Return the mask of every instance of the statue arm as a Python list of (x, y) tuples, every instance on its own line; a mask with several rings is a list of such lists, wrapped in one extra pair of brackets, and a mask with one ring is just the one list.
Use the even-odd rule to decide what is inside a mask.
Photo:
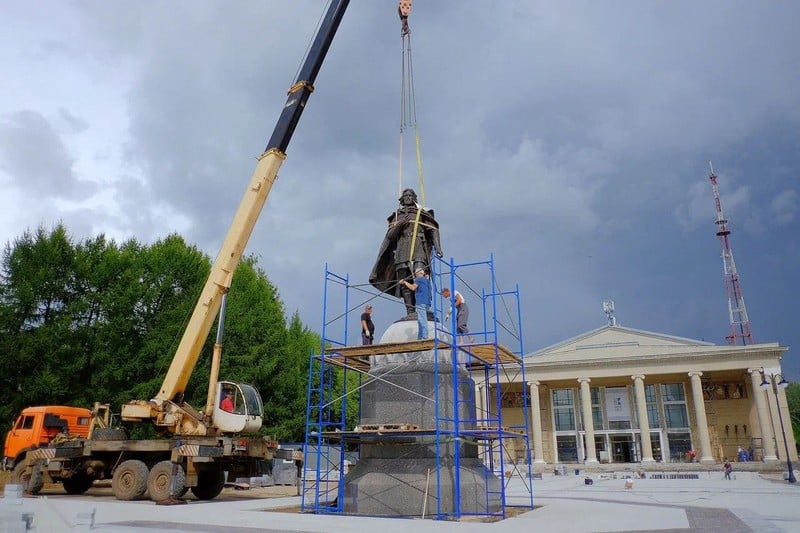
[(399, 210), (388, 218), (388, 226), (385, 238), (394, 243), (398, 238), (407, 224), (409, 223), (409, 215), (404, 211)]
[(402, 229), (402, 225), (399, 223), (390, 223), (385, 236), (385, 239), (391, 242), (395, 242)]

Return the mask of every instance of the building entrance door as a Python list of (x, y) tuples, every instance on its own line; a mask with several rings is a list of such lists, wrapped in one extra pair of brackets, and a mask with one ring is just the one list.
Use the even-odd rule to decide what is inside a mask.
[(635, 446), (632, 435), (610, 435), (612, 458), (612, 462), (617, 463), (628, 463), (637, 462)]

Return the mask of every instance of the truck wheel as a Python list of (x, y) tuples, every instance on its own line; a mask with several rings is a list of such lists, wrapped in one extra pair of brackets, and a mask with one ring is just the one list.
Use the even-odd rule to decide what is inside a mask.
[(30, 469), (26, 469), (25, 461), (24, 457), (18, 460), (16, 465), (13, 470), (11, 477), (11, 484), (21, 485), (25, 485), (30, 477)]
[(127, 431), (123, 428), (97, 428), (92, 431), (91, 439), (99, 441), (107, 441), (128, 440), (128, 436)]
[(11, 483), (21, 485), (24, 492), (33, 495), (37, 494), (42, 490), (44, 483), (41, 469), (37, 464), (32, 467), (27, 467), (23, 459), (21, 459), (12, 472)]
[[(158, 502), (167, 500), (171, 497), (173, 462), (166, 460), (158, 463), (152, 467), (147, 479), (147, 488), (151, 500)], [(185, 485), (186, 479), (185, 473), (181, 465), (177, 465), (177, 472), (175, 476), (175, 497), (179, 497), (185, 494), (186, 489)]]
[(84, 494), (93, 484), (93, 479), (84, 473), (82, 471), (74, 474), (69, 478), (62, 479), (63, 486), (66, 493), (72, 495)]
[(224, 472), (219, 469), (203, 470), (198, 472), (197, 486), (191, 488), (192, 493), (200, 500), (209, 500), (215, 498), (222, 490), (224, 486)]
[(115, 469), (112, 479), (112, 491), (116, 498), (120, 500), (133, 500), (141, 497), (147, 489), (148, 468), (144, 462), (137, 460), (126, 460)]
[(42, 489), (44, 485), (43, 475), (42, 468), (38, 463), (32, 467), (32, 470), (25, 490), (28, 494), (35, 495), (39, 493)]

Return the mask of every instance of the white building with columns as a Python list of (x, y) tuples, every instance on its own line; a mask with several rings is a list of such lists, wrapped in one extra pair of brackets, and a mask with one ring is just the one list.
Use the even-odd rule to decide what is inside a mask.
[[(719, 462), (725, 459), (738, 460), (738, 448), (751, 452), (754, 461), (786, 461), (786, 452), (778, 414), (780, 408), (791, 460), (796, 461), (797, 456), (784, 389), (761, 388), (762, 381), (780, 373), (780, 360), (788, 348), (772, 343), (737, 346), (721, 345), (612, 325), (608, 325), (525, 356), (525, 384), (519, 372), (501, 376), (501, 406), (504, 426), (525, 426), (524, 413), (529, 414), (528, 426), (533, 459), (536, 464), (569, 463), (595, 464), (600, 463)], [(497, 398), (495, 394), (484, 395), (486, 386), (493, 387), (496, 379), (478, 383), (476, 397)]]

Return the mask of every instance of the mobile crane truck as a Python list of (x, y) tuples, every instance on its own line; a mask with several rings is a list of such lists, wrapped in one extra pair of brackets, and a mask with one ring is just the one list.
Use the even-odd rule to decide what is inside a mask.
[[(286, 155), (286, 149), (314, 87), (314, 82), (350, 0), (332, 0), (315, 36), (266, 148), (261, 156), (196, 305), (158, 394), (149, 401), (133, 400), (121, 407), (121, 420), (125, 422), (152, 422), (160, 434), (167, 434), (169, 439), (130, 440), (124, 428), (108, 427), (108, 406), (97, 404), (94, 411), (78, 414), (92, 419), (88, 432), (67, 438), (71, 426), (62, 407), (59, 412), (41, 410), (40, 425), (48, 421), (50, 430), (43, 432), (36, 442), (19, 438), (4, 450), (4, 466), (13, 469), (12, 482), (22, 484), (28, 494), (37, 494), (46, 482), (60, 482), (68, 494), (81, 494), (90, 488), (94, 480), (111, 478), (114, 496), (122, 501), (141, 498), (147, 493), (155, 502), (163, 502), (190, 491), (199, 499), (214, 499), (224, 487), (224, 475), (245, 476), (254, 474), (263, 462), (277, 456), (301, 461), (302, 455), (297, 452), (286, 457), (269, 437), (251, 436), (261, 428), (263, 404), (258, 391), (250, 385), (218, 380), (221, 351), (221, 336), (225, 297), (256, 222)], [(214, 321), (218, 314), (220, 319), (211, 367), (211, 374), (205, 410), (197, 410), (184, 401), (186, 387)], [(230, 413), (220, 407), (220, 397), (227, 392), (234, 392), (234, 410)], [(21, 434), (24, 425), (38, 423), (21, 414), (8, 436)], [(52, 431), (54, 425), (67, 430), (61, 438)]]

